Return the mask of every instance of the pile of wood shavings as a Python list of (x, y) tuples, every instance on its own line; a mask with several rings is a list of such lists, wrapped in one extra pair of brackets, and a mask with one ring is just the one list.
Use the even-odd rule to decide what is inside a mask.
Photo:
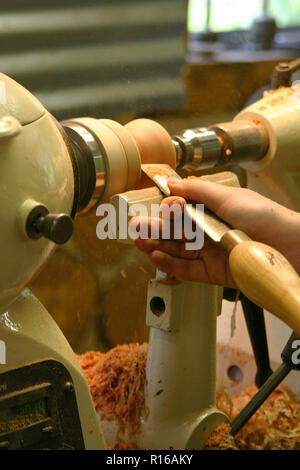
[(211, 435), (207, 440), (205, 444), (205, 447), (225, 448), (229, 448), (231, 449), (238, 450), (238, 447), (237, 447), (233, 436), (231, 436), (230, 431), (230, 425), (225, 423), (220, 425), (213, 431)]
[[(141, 416), (145, 415), (145, 407), (144, 388), (146, 381), (146, 360), (148, 344), (130, 344), (128, 345), (119, 345), (105, 354), (99, 353), (92, 351), (78, 357), (80, 363), (87, 379), (96, 409), (100, 413), (100, 417), (109, 421), (114, 420), (119, 424), (119, 432), (126, 430), (129, 436), (136, 434), (139, 429)], [(125, 444), (118, 440), (118, 445), (124, 446)]]
[[(133, 436), (139, 429), (141, 416), (146, 415), (145, 409), (144, 388), (146, 381), (146, 360), (148, 345), (133, 344), (118, 346), (105, 354), (100, 352), (90, 351), (78, 358), (87, 379), (96, 408), (102, 418), (117, 421), (121, 433), (125, 428), (129, 436)], [(233, 439), (230, 433), (229, 425), (224, 424), (215, 429), (206, 444), (213, 447), (229, 447), (242, 450), (281, 450), (300, 449), (300, 404), (292, 394), (283, 386), (279, 386)], [(232, 421), (257, 391), (257, 387), (251, 387), (231, 398), (224, 392), (217, 394), (217, 407), (226, 414)], [(118, 438), (110, 449), (135, 449), (135, 445), (126, 443)]]
[(98, 365), (99, 361), (100, 361), (105, 357), (105, 353), (98, 352), (94, 351), (89, 351), (83, 355), (79, 355), (77, 356), (86, 378), (89, 385), (90, 386), (94, 376), (94, 370)]
[[(233, 439), (230, 435), (230, 429), (229, 425), (220, 425), (212, 434), (207, 442), (207, 445), (217, 447), (230, 447), (242, 450), (296, 450), (300, 449), (300, 404), (292, 394), (292, 393), (283, 386), (279, 386), (263, 404)], [(218, 394), (217, 399), (217, 407), (222, 411), (228, 415), (231, 420), (237, 415), (257, 392), (257, 388), (253, 386), (246, 389), (240, 395), (234, 396), (230, 399), (225, 393)]]

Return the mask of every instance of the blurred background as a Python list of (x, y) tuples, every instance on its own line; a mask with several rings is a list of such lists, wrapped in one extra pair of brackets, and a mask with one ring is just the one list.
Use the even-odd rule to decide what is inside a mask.
[[(242, 2), (238, 0), (127, 0), (0, 0), (0, 53), (1, 71), (14, 78), (34, 93), (57, 119), (79, 116), (90, 116), (115, 119), (122, 123), (138, 117), (150, 117), (162, 123), (171, 133), (187, 127), (203, 126), (230, 119), (247, 103), (262, 95), (262, 90), (269, 87), (273, 66), (280, 60), (290, 60), (300, 54), (300, 0), (278, 0)], [(97, 217), (93, 213), (76, 218), (74, 237), (63, 248), (59, 248), (30, 286), (60, 326), (76, 352), (83, 352), (90, 348), (104, 350), (119, 343), (146, 341), (148, 337), (145, 319), (147, 281), (154, 276), (154, 270), (143, 255), (132, 246), (112, 241), (101, 241), (96, 238)], [(245, 184), (244, 175), (239, 172), (241, 183)]]

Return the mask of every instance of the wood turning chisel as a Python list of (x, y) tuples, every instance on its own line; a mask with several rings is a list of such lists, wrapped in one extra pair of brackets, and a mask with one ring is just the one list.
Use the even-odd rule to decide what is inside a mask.
[[(300, 336), (300, 277), (290, 263), (280, 252), (265, 244), (250, 239), (247, 234), (240, 230), (233, 229), (208, 209), (204, 208), (204, 216), (197, 211), (195, 204), (188, 201), (185, 211), (197, 226), (203, 230), (206, 235), (223, 249), (227, 254), (231, 273), (238, 289), (242, 291), (253, 302), (271, 312), (290, 326)], [(169, 178), (183, 180), (168, 164), (142, 164), (142, 170), (157, 186), (165, 196), (172, 196), (168, 183)]]

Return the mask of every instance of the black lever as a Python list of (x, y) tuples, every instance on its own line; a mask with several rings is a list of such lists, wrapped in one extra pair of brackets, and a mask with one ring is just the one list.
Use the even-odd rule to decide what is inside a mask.
[(295, 361), (294, 355), (297, 355), (297, 351), (295, 351), (295, 343), (299, 343), (299, 339), (294, 332), (289, 339), (281, 355), (283, 362), (273, 374), (268, 379), (262, 386), (253, 398), (249, 402), (232, 422), (231, 425), (231, 433), (234, 437), (237, 433), (251, 417), (276, 388), (284, 379), (292, 369), (300, 371), (300, 361), (297, 357)]
[(240, 299), (252, 347), (257, 368), (255, 379), (255, 383), (259, 389), (267, 379), (271, 376), (273, 372), (270, 366), (269, 354), (265, 323), (264, 312), (262, 308), (258, 306), (246, 297), (244, 294), (240, 293)]
[[(273, 372), (270, 366), (270, 362), (264, 315), (263, 309), (259, 307), (247, 298), (244, 294), (240, 293), (239, 298), (241, 302), (252, 347), (257, 369), (255, 380), (257, 387), (260, 387), (269, 377)], [(234, 289), (225, 288), (223, 296), (226, 300), (232, 301), (236, 300), (237, 291)]]

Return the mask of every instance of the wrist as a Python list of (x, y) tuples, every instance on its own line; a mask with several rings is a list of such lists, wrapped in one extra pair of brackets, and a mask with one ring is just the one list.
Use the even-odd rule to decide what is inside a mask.
[(300, 276), (300, 213), (292, 211), (289, 212), (286, 222), (286, 235), (283, 241), (285, 248), (282, 252), (288, 259)]

